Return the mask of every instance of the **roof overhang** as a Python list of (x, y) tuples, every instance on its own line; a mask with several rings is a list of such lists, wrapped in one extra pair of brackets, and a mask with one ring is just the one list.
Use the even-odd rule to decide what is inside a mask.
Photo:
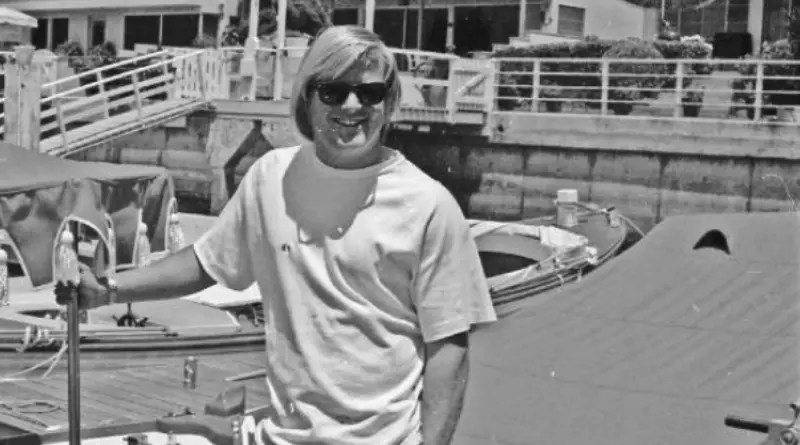
[(4, 6), (0, 6), (0, 25), (9, 25), (32, 28), (36, 28), (38, 26), (37, 19), (21, 12), (15, 9)]
[(59, 12), (75, 12), (83, 10), (113, 10), (124, 11), (146, 9), (184, 8), (204, 13), (218, 13), (221, 4), (231, 3), (228, 0), (127, 0), (122, 7), (118, 0), (16, 0), (6, 3), (7, 7), (30, 13)]

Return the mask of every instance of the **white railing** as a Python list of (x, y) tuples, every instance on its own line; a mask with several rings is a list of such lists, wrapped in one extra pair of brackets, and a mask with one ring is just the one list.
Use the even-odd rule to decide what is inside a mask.
[(647, 116), (670, 118), (697, 117), (711, 119), (737, 119), (795, 121), (799, 116), (794, 116), (794, 107), (800, 106), (800, 61), (697, 59), (572, 59), (497, 58), (491, 60), (495, 65), (493, 112), (554, 113)]
[[(119, 68), (124, 64), (137, 63), (134, 58), (118, 64), (110, 65), (76, 75), (87, 79), (80, 86), (53, 94), (42, 99), (41, 126), (42, 139), (61, 136), (63, 148), (68, 145), (67, 132), (73, 127), (82, 125), (94, 120), (107, 118), (122, 112), (135, 111), (139, 120), (147, 118), (146, 106), (152, 103), (174, 99), (197, 99), (207, 101), (218, 96), (220, 83), (216, 75), (222, 66), (214, 55), (202, 50), (175, 56), (164, 53), (156, 53), (138, 58), (138, 62), (145, 62), (142, 66), (122, 70), (119, 74), (108, 76), (101, 74), (111, 68)], [(42, 86), (46, 89), (58, 89), (56, 84), (72, 81), (66, 78)]]

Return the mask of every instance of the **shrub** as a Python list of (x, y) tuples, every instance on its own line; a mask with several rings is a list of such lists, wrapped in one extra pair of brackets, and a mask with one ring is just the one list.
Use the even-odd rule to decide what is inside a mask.
[[(763, 89), (764, 93), (763, 102), (778, 105), (800, 105), (800, 94), (794, 92), (800, 90), (800, 82), (796, 79), (800, 74), (800, 66), (785, 64), (767, 64), (764, 69)], [(794, 56), (794, 49), (788, 40), (784, 39), (765, 45), (757, 58), (765, 60), (792, 60)], [(753, 89), (755, 85), (756, 64), (742, 64), (737, 68), (742, 77), (736, 83), (740, 90), (746, 90), (748, 85)], [(751, 104), (754, 100), (751, 96), (745, 96), (741, 91), (737, 94)], [(795, 77), (795, 79), (774, 79), (781, 76), (790, 77)], [(786, 91), (786, 93), (774, 93), (777, 91)]]
[[(646, 64), (616, 63), (612, 62), (609, 66), (609, 92), (610, 106), (616, 114), (629, 114), (632, 110), (633, 102), (646, 98), (657, 98), (658, 91), (664, 83), (665, 67), (662, 63)], [(663, 59), (662, 55), (652, 43), (637, 39), (626, 39), (615, 44), (604, 54), (602, 58), (615, 59)], [(651, 77), (644, 75), (655, 74)], [(625, 74), (632, 74), (626, 77)]]
[[(564, 87), (559, 90), (563, 97), (588, 99), (588, 106), (599, 107), (600, 87), (600, 65), (594, 62), (544, 62), (542, 68), (541, 85), (549, 84)], [(493, 53), (494, 58), (600, 58), (621, 41), (597, 39), (593, 37), (582, 41), (570, 42), (561, 42), (521, 47), (507, 47)], [(694, 59), (707, 59), (712, 52), (707, 44), (695, 40), (683, 41), (667, 41), (659, 40), (648, 42), (638, 39), (627, 39), (622, 41), (636, 41), (650, 50), (643, 50), (651, 53), (654, 48), (663, 59), (689, 58)], [(525, 99), (530, 97), (532, 89), (532, 76), (526, 73), (532, 72), (532, 64), (528, 62), (517, 62), (511, 60), (501, 62), (500, 67), (501, 73), (512, 71), (523, 72), (527, 74), (502, 74), (500, 82), (504, 87), (499, 88), (499, 96), (518, 96)], [(671, 88), (674, 84), (675, 63), (659, 64), (647, 64), (647, 66), (658, 67), (656, 74), (662, 74), (663, 88)], [(711, 72), (711, 64), (699, 63), (686, 67), (687, 74), (691, 75), (695, 73), (707, 74)], [(518, 101), (502, 99), (497, 102), (500, 109), (511, 109)], [(546, 74), (559, 71), (573, 73), (567, 76)], [(691, 78), (685, 78), (684, 87), (691, 82)]]

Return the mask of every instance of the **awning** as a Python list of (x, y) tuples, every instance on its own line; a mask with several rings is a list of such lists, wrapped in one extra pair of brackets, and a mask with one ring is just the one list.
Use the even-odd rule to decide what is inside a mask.
[(4, 6), (0, 6), (0, 24), (6, 24), (32, 28), (36, 28), (38, 25), (37, 19), (21, 12)]

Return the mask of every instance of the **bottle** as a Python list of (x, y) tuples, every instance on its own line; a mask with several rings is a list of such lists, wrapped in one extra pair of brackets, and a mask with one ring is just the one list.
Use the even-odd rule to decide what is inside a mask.
[(556, 207), (556, 215), (557, 225), (566, 228), (575, 227), (578, 223), (578, 209), (576, 204), (578, 203), (578, 192), (574, 189), (561, 189), (557, 191)]

